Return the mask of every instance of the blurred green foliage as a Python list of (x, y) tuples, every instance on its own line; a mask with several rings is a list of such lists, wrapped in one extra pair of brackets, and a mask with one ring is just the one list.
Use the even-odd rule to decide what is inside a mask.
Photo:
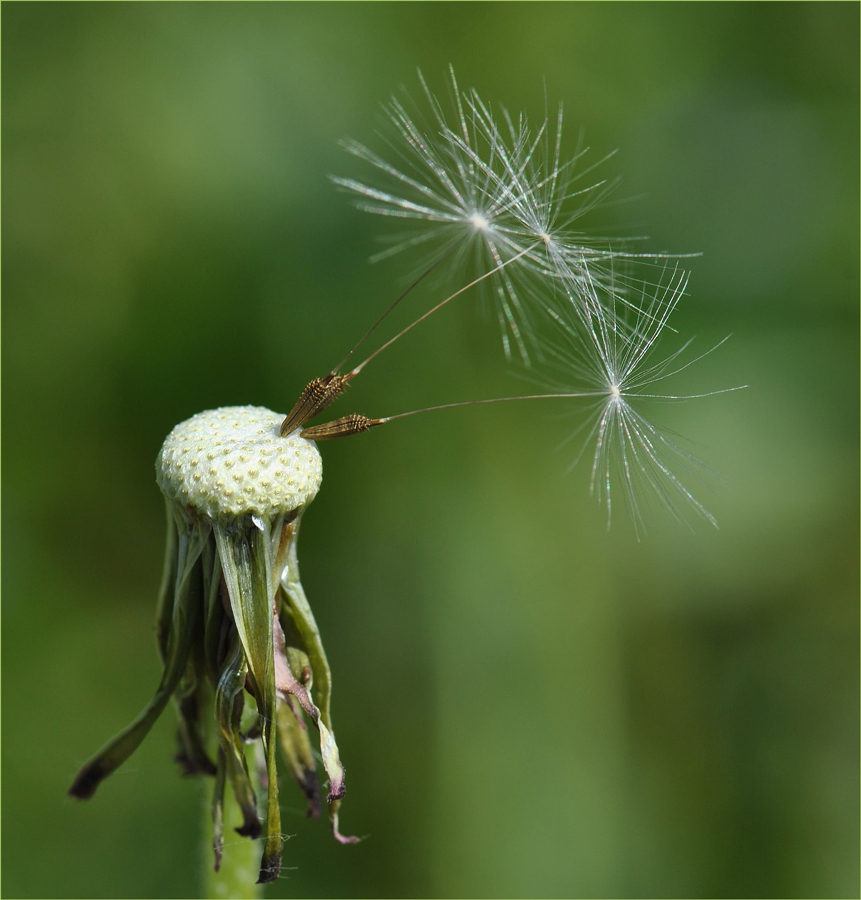
[[(537, 117), (563, 99), (572, 149), (580, 126), (597, 157), (622, 148), (605, 170), (625, 176), (617, 197), (641, 199), (605, 209), (599, 228), (649, 236), (648, 249), (701, 253), (677, 327), (704, 347), (733, 331), (733, 339), (689, 374), (691, 390), (750, 384), (750, 389), (667, 411), (664, 422), (705, 445), (700, 453), (735, 481), (707, 503), (722, 527), (689, 532), (657, 516), (640, 544), (621, 517), (608, 534), (582, 469), (567, 475), (566, 421), (543, 407), (480, 408), (426, 416), (324, 447), (324, 488), (305, 518), (299, 558), (335, 673), (334, 715), (349, 780), (343, 827), (371, 838), (357, 847), (338, 847), (322, 825), (304, 820), (300, 795), (284, 790), (285, 870), (270, 896), (858, 897), (858, 4), (26, 3), (3, 4), (4, 764), (3, 895), (11, 897), (194, 897), (204, 859), (199, 846), (200, 785), (181, 779), (173, 763), (173, 723), (167, 714), (135, 757), (85, 805), (64, 797), (78, 765), (143, 706), (159, 677), (151, 622), (162, 557), (163, 506), (151, 468), (161, 441), (175, 423), (211, 406), (251, 403), (287, 410), (308, 378), (325, 373), (404, 284), (405, 261), (366, 265), (386, 224), (355, 212), (326, 176), (361, 174), (336, 143), (345, 134), (372, 143), (379, 104), (402, 84), (417, 96), (416, 66), (444, 93), (446, 65), (489, 100)], [(520, 390), (502, 366), (495, 329), (467, 301), (432, 320), (369, 368), (338, 409), (383, 415), (422, 405)], [(440, 296), (429, 288), (412, 299), (403, 317)]]

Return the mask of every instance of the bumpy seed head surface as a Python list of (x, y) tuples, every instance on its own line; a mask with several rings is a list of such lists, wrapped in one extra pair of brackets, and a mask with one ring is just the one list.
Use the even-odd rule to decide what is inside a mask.
[(177, 425), (167, 437), (156, 460), (157, 482), (166, 496), (184, 506), (189, 505), (213, 519), (239, 516), (250, 513), (267, 519), (303, 507), (313, 499), (319, 488), (322, 476), (321, 457), (314, 443), (297, 436), (281, 437), (279, 432), (284, 415), (262, 407), (242, 406), (204, 411)]

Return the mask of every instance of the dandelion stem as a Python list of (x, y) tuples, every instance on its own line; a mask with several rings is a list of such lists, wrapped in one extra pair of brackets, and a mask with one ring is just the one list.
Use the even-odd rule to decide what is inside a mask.
[(230, 786), (224, 792), (223, 808), (224, 822), (224, 840), (219, 871), (215, 871), (213, 864), (213, 832), (211, 798), (211, 782), (207, 780), (205, 799), (202, 805), (203, 821), (203, 884), (202, 897), (207, 900), (255, 900), (262, 897), (262, 886), (257, 884), (260, 852), (259, 842), (240, 837), (234, 829), (242, 826), (244, 818)]

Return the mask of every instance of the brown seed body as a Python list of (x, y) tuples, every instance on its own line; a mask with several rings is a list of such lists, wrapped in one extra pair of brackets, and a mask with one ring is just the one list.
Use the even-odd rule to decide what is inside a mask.
[(286, 436), (309, 421), (326, 408), (340, 396), (353, 376), (353, 372), (342, 375), (331, 373), (321, 378), (317, 378), (311, 381), (304, 389), (291, 411), (282, 423), (280, 431), (281, 436)]
[(333, 439), (361, 433), (376, 425), (382, 424), (383, 420), (377, 419), (370, 419), (364, 416), (356, 414), (351, 414), (330, 422), (304, 429), (300, 434), (303, 439), (316, 441)]

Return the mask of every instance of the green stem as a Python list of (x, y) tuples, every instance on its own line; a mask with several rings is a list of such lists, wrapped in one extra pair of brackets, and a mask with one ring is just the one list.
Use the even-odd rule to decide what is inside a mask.
[(234, 829), (242, 826), (244, 821), (241, 809), (234, 798), (232, 787), (228, 784), (225, 788), (223, 809), (224, 819), (224, 839), (221, 865), (218, 874), (214, 870), (213, 836), (211, 796), (212, 781), (207, 779), (205, 800), (202, 806), (204, 825), (203, 865), (204, 869), (202, 897), (206, 900), (255, 900), (262, 897), (262, 886), (257, 884), (260, 862), (260, 843), (238, 835)]

